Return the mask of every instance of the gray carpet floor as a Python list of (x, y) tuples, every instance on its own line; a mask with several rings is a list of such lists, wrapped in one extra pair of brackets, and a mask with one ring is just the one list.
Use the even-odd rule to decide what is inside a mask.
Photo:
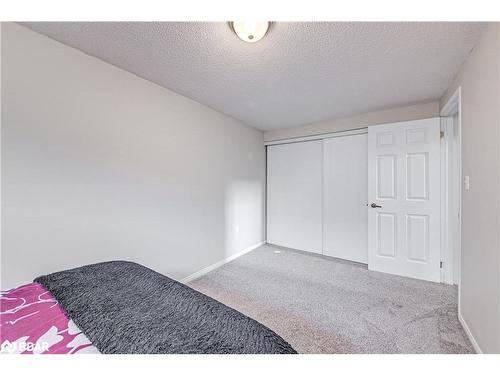
[(268, 245), (265, 245), (191, 282), (190, 286), (253, 318), (269, 327), (284, 338), (300, 353), (474, 353), (472, 348), (457, 318), (457, 287), (396, 276), (367, 270), (366, 266)]

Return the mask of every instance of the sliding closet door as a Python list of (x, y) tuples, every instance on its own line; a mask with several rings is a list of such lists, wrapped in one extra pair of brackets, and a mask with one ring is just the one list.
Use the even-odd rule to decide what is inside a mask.
[(324, 139), (324, 231), (323, 254), (330, 256), (363, 263), (367, 263), (368, 256), (367, 241), (367, 227), (368, 217), (366, 204), (367, 200), (367, 134), (353, 135)]
[(322, 254), (322, 140), (269, 146), (267, 148), (267, 242), (273, 244)]

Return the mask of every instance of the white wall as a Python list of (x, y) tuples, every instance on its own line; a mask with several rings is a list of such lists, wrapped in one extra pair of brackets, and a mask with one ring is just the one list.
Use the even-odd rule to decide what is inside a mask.
[(439, 101), (432, 101), (424, 103), (420, 103), (376, 111), (364, 113), (350, 117), (308, 124), (300, 126), (282, 129), (273, 130), (264, 132), (264, 138), (265, 142), (298, 137), (315, 135), (345, 130), (359, 128), (387, 123), (406, 121), (437, 117), (439, 116)]
[(462, 174), (470, 176), (470, 191), (462, 191), (462, 232), (461, 283), (460, 308), (463, 319), (483, 352), (491, 353), (500, 352), (500, 194), (500, 25), (496, 23), (488, 26), (483, 33), (481, 38), (441, 101), (441, 105), (445, 104), (459, 85), (462, 89)]
[(1, 257), (2, 289), (29, 282), (38, 275), (105, 260), (124, 259), (135, 261), (175, 278), (181, 278), (264, 240), (265, 153), (262, 133), (200, 104), (16, 24), (4, 23), (2, 29), (2, 249)]

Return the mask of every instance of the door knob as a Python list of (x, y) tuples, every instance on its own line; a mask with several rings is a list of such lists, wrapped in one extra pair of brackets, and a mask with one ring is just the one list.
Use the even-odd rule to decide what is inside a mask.
[(372, 203), (370, 206), (373, 208), (382, 208), (382, 206), (375, 204), (377, 203)]

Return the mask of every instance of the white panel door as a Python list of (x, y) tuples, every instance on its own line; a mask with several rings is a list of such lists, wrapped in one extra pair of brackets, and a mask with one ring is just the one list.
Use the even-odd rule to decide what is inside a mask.
[(440, 122), (437, 118), (368, 127), (368, 267), (372, 270), (438, 282), (440, 281)]
[(278, 245), (322, 254), (322, 140), (269, 146), (267, 148), (267, 242)]
[(367, 176), (368, 172), (367, 159), (367, 134), (353, 135), (324, 139), (323, 149), (324, 153), (324, 186), (323, 190), (324, 198), (323, 216), (324, 220), (323, 235), (323, 254), (330, 256), (363, 263), (367, 263), (368, 259), (367, 238), (367, 212), (366, 208), (367, 190)]

